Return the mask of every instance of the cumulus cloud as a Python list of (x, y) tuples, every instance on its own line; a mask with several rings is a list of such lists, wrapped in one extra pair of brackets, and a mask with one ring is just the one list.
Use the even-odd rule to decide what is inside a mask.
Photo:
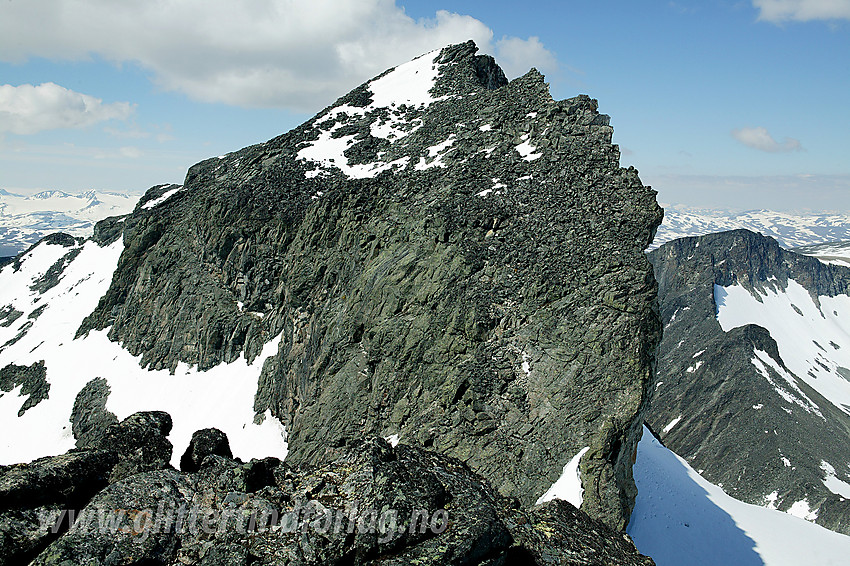
[(734, 138), (746, 146), (762, 151), (772, 153), (776, 153), (798, 151), (802, 150), (802, 146), (798, 139), (786, 137), (780, 142), (773, 138), (765, 128), (760, 127), (735, 129), (731, 133)]
[(509, 79), (525, 74), (530, 68), (529, 62), (534, 62), (534, 66), (542, 72), (547, 74), (555, 71), (558, 65), (554, 54), (544, 47), (537, 36), (532, 36), (525, 40), (515, 37), (506, 37), (498, 41), (495, 46), (495, 56)]
[(840, 19), (850, 19), (850, 0), (753, 0), (753, 4), (759, 11), (758, 19), (775, 23), (781, 23), (787, 21), (802, 21)]
[(433, 18), (413, 20), (392, 0), (254, 0), (245, 3), (228, 0), (183, 0), (179, 2), (152, 2), (145, 0), (28, 0), (0, 3), (0, 59), (17, 62), (34, 56), (65, 59), (82, 59), (94, 56), (118, 63), (132, 62), (150, 71), (157, 84), (164, 89), (181, 92), (197, 100), (258, 107), (285, 107), (314, 111), (385, 69), (443, 45), (473, 39), (482, 51), (504, 56), (512, 72), (522, 67), (552, 68), (555, 58), (535, 39), (505, 38), (493, 44), (493, 31), (473, 17), (439, 10)]
[(82, 128), (96, 123), (114, 119), (125, 120), (134, 112), (134, 107), (126, 102), (121, 102), (105, 104), (101, 99), (73, 91), (53, 83), (45, 83), (37, 86), (28, 84), (18, 86), (0, 85), (0, 131), (26, 135), (48, 130), (68, 128)]

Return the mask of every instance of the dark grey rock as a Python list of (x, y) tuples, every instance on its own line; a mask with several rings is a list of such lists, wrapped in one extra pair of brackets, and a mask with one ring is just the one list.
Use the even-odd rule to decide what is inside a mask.
[[(42, 276), (32, 282), (30, 289), (41, 294), (45, 293), (57, 285), (66, 267), (78, 256), (82, 249), (79, 245), (83, 239), (75, 240), (75, 247), (72, 247), (69, 252), (56, 261)], [(42, 241), (49, 241), (49, 236)], [(60, 235), (65, 237), (65, 234)]]
[(34, 508), (20, 508), (0, 510), (0, 565), (7, 566), (28, 564), (53, 540), (58, 536), (46, 525), (53, 525), (59, 520), (62, 512), (58, 506), (52, 505)]
[[(814, 298), (850, 292), (850, 269), (821, 263), (817, 260), (784, 250), (772, 239), (743, 229), (711, 235), (675, 240), (649, 253), (659, 284), (659, 297), (665, 329), (659, 352), (657, 382), (647, 422), (666, 446), (687, 460), (691, 466), (735, 498), (755, 505), (767, 505), (767, 496), (775, 492), (775, 506), (786, 511), (794, 502), (806, 499), (811, 509), (818, 509), (817, 524), (850, 535), (850, 502), (824, 487), (821, 462), (850, 463), (850, 444), (844, 441), (850, 434), (850, 417), (798, 378), (795, 384), (818, 406), (823, 417), (793, 405), (794, 411), (752, 364), (755, 348), (765, 352), (782, 367), (786, 367), (768, 330), (752, 324), (724, 332), (717, 320), (713, 285), (728, 286), (736, 282), (751, 290), (784, 289), (789, 278), (804, 286)], [(784, 383), (784, 379), (768, 367), (773, 382)], [(678, 416), (682, 419), (667, 433), (663, 429)], [(846, 482), (850, 476), (838, 470)]]
[(171, 420), (167, 413), (137, 413), (118, 423), (108, 427), (103, 435), (89, 443), (84, 450), (73, 450), (63, 455), (38, 459), (33, 462), (0, 467), (0, 566), (29, 563), (35, 556), (70, 527), (81, 509), (97, 494), (111, 483), (138, 473), (167, 467), (171, 452), (171, 445), (165, 437), (170, 430)]
[[(202, 564), (206, 565), (291, 564), (407, 564), (652, 565), (651, 559), (639, 555), (629, 540), (565, 502), (555, 501), (529, 511), (521, 511), (518, 501), (503, 497), (460, 461), (417, 448), (402, 445), (394, 449), (384, 441), (376, 438), (350, 446), (338, 460), (319, 468), (307, 467), (298, 469), (267, 459), (262, 465), (269, 473), (264, 486), (252, 492), (244, 490), (247, 470), (261, 460), (244, 464), (218, 455), (208, 456), (197, 474), (163, 470), (140, 474), (109, 486), (91, 501), (68, 532), (41, 553), (33, 564)], [(112, 529), (102, 529), (97, 517), (116, 518)]]
[(24, 314), (24, 313), (15, 309), (10, 305), (7, 305), (0, 308), (0, 327), (8, 327), (12, 325), (18, 318)]
[(110, 476), (111, 483), (138, 473), (169, 467), (173, 450), (173, 446), (167, 437), (172, 427), (172, 421), (169, 414), (161, 411), (136, 412), (119, 423), (110, 425), (101, 436), (91, 443), (92, 448), (106, 450), (117, 453), (120, 457)]
[(67, 528), (67, 522), (62, 526), (61, 512), (69, 509), (73, 510), (82, 508), (95, 494), (108, 485), (109, 476), (118, 459), (117, 454), (107, 451), (95, 450), (39, 459), (31, 463), (4, 467), (0, 471), (0, 566), (26, 564), (58, 536), (62, 528)]
[(27, 464), (21, 464), (5, 467), (0, 478), (0, 508), (31, 508), (55, 503), (79, 506), (107, 485), (108, 476), (118, 459), (116, 454), (106, 450), (93, 450), (78, 452), (70, 452), (64, 455), (42, 458)]
[(110, 245), (120, 238), (123, 232), (123, 222), (127, 216), (116, 216), (106, 218), (96, 223), (93, 230), (92, 240), (102, 247)]
[(199, 470), (204, 459), (208, 456), (216, 455), (228, 458), (232, 458), (232, 454), (227, 437), (222, 431), (214, 428), (208, 428), (197, 431), (193, 434), (189, 445), (181, 458), (180, 465), (181, 471), (188, 472), (195, 472)]
[(106, 409), (106, 404), (110, 391), (109, 383), (103, 378), (94, 378), (85, 385), (76, 396), (71, 415), (72, 432), (75, 439), (77, 448), (83, 448), (97, 444), (111, 425), (119, 423), (117, 417)]
[[(591, 447), (581, 462), (586, 511), (617, 528), (624, 528), (636, 494), (631, 474), (660, 328), (652, 269), (643, 254), (662, 216), (653, 191), (642, 185), (635, 169), (622, 169), (608, 120), (587, 95), (554, 102), (541, 75), (534, 70), (508, 84), (491, 57), (476, 56), (472, 42), (445, 48), (439, 56), (440, 74), (431, 93), (441, 98), (426, 108), (403, 106), (318, 118), (272, 140), (193, 165), (180, 192), (155, 208), (139, 207), (123, 221), (124, 250), (108, 291), (78, 332), (105, 328), (148, 368), (174, 370), (180, 361), (205, 369), (244, 356), (253, 361), (266, 343), (281, 334), (280, 351), (264, 365), (255, 404), (258, 416), (268, 410), (286, 424), (293, 464), (330, 463), (363, 436), (399, 434), (403, 439), (461, 459), (494, 483), (500, 492), (533, 503), (560, 475), (563, 465), (585, 446)], [(351, 163), (410, 161), (373, 178), (355, 179), (297, 158), (298, 151), (333, 126), (355, 141), (345, 153)], [(407, 135), (397, 143), (372, 136), (370, 126), (392, 117)], [(416, 170), (419, 161), (433, 162), (429, 149), (452, 137), (455, 143), (440, 157), (445, 166)], [(372, 99), (366, 84), (337, 102), (364, 109)], [(527, 139), (541, 152), (538, 160), (524, 161), (515, 148)], [(165, 187), (152, 188), (140, 204), (163, 195)], [(493, 191), (495, 178), (506, 186)]]
[(7, 393), (21, 385), (20, 396), (28, 396), (17, 413), (20, 418), (27, 410), (35, 406), (49, 396), (50, 386), (46, 379), (46, 369), (43, 360), (34, 363), (30, 366), (20, 366), (12, 364), (0, 369), (0, 390)]

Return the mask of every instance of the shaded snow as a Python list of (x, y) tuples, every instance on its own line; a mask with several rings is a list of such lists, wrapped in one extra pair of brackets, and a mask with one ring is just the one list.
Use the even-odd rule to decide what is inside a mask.
[(703, 478), (682, 459), (660, 444), (644, 426), (634, 471), (638, 492), (634, 511), (627, 531), (634, 541), (639, 551), (652, 557), (658, 566), (704, 565), (769, 566), (797, 566), (803, 564), (816, 564), (820, 566), (845, 565), (850, 552), (850, 537), (833, 532), (817, 525), (782, 512), (740, 502)]
[(820, 466), (826, 475), (823, 479), (823, 483), (830, 491), (844, 498), (850, 498), (850, 483), (837, 478), (836, 471), (832, 465), (825, 461), (822, 461)]

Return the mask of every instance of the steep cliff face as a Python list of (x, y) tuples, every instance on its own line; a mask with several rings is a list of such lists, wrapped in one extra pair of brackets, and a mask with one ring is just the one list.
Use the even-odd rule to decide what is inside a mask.
[(271, 414), (287, 426), (290, 462), (316, 464), (338, 457), (348, 444), (367, 435), (398, 436), (402, 443), (421, 444), (462, 460), (491, 481), (500, 492), (533, 504), (561, 474), (562, 468), (587, 446), (580, 463), (584, 510), (618, 529), (625, 526), (635, 494), (631, 471), (660, 331), (652, 269), (643, 254), (662, 216), (653, 191), (642, 185), (635, 169), (621, 169), (607, 116), (598, 113), (596, 101), (584, 96), (554, 102), (541, 75), (534, 70), (509, 83), (491, 57), (477, 55), (471, 42), (424, 55), (357, 88), (305, 124), (273, 140), (197, 164), (189, 170), (184, 185), (152, 188), (126, 220), (99, 224), (94, 240), (103, 247), (123, 236), (124, 247), (108, 289), (77, 335), (103, 329), (151, 370), (175, 370), (182, 361), (206, 369), (244, 357), (252, 361), (275, 339), (280, 345), (263, 366), (254, 406), (258, 421)]
[(665, 329), (659, 353), (658, 378), (648, 422), (668, 447), (683, 457), (706, 478), (740, 500), (789, 512), (850, 535), (850, 411), (850, 270), (781, 249), (774, 239), (743, 230), (672, 241), (649, 254), (659, 283), (659, 297)]

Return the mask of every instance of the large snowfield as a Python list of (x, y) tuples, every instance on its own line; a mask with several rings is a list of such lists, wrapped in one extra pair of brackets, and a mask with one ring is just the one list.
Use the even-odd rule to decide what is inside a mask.
[(652, 557), (658, 566), (799, 566), (803, 565), (838, 566), (850, 563), (850, 538), (786, 513), (741, 502), (728, 495), (719, 487), (702, 478), (687, 462), (666, 448), (644, 427), (634, 471), (638, 494), (628, 531), (640, 552)]

